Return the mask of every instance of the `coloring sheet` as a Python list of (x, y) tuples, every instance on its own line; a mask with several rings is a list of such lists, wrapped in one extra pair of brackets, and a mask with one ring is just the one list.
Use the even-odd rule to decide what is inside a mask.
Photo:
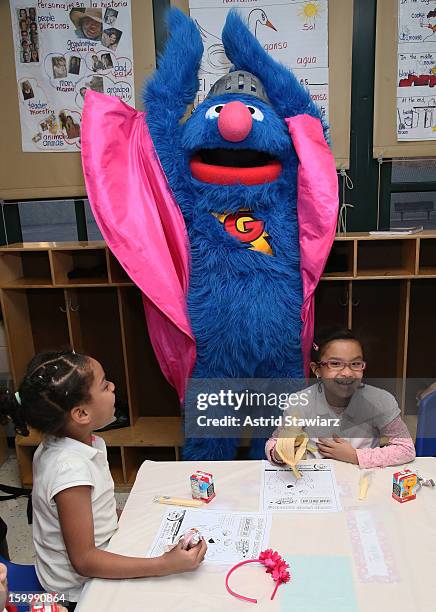
[(155, 557), (164, 553), (168, 546), (178, 541), (185, 531), (191, 528), (197, 528), (206, 541), (208, 548), (204, 562), (233, 565), (246, 559), (258, 558), (261, 551), (267, 548), (271, 523), (270, 516), (259, 513), (241, 513), (194, 509), (177, 507), (168, 510), (163, 517), (161, 524), (155, 539), (149, 551), (147, 556)]
[(327, 460), (315, 460), (311, 461), (305, 461), (298, 465), (298, 469), (303, 476), (297, 480), (289, 467), (276, 467), (264, 460), (263, 467), (261, 490), (261, 508), (265, 511), (271, 510), (275, 511), (298, 512), (338, 512), (342, 509), (340, 500), (339, 491), (334, 472), (334, 462)]

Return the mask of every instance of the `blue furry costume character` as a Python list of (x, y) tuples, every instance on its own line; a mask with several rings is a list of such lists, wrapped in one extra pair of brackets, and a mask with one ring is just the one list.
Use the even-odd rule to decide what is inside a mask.
[[(337, 201), (336, 173), (325, 144), (318, 109), (290, 71), (276, 62), (266, 53), (235, 12), (229, 12), (222, 36), (226, 54), (235, 69), (218, 81), (186, 122), (182, 120), (198, 89), (197, 75), (203, 51), (201, 36), (194, 22), (178, 10), (171, 10), (169, 18), (170, 37), (158, 68), (144, 89), (146, 124), (169, 187), (182, 214), (189, 241), (189, 288), (187, 292), (187, 317), (197, 346), (192, 378), (303, 378), (304, 360), (302, 348), (302, 318), (305, 319), (307, 338), (313, 325), (313, 291), (321, 273), (334, 235)], [(91, 118), (85, 114), (82, 123), (84, 168), (90, 200), (104, 236), (123, 266), (144, 292), (146, 304), (157, 303), (135, 275), (136, 271), (114, 237), (120, 217), (112, 224), (108, 218), (115, 206), (129, 208), (139, 202), (101, 204), (100, 185), (95, 184), (96, 161), (89, 151), (94, 145), (86, 134), (91, 128)], [(232, 459), (235, 455), (238, 440), (189, 439), (183, 452), (186, 459)], [(310, 169), (312, 153), (322, 149), (316, 179), (327, 186), (314, 185)], [(305, 141), (310, 140), (293, 119), (301, 116), (314, 134), (315, 147)], [(251, 454), (254, 459), (263, 456), (263, 440), (253, 440)], [(297, 181), (306, 198), (306, 207), (300, 212), (297, 207)], [(167, 351), (159, 333), (153, 345), (157, 354)], [(169, 381), (172, 360), (159, 360)], [(306, 264), (311, 257), (318, 265), (306, 265), (306, 284), (303, 272), (303, 247)], [(309, 209), (308, 183), (315, 189)], [(153, 326), (154, 309), (147, 317), (149, 328)], [(303, 155), (297, 155), (296, 136)], [(169, 314), (164, 321), (174, 323), (174, 317)], [(166, 236), (169, 252), (174, 243)]]

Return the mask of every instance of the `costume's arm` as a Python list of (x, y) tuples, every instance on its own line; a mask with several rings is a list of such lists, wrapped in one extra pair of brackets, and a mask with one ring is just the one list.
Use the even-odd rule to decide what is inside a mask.
[(194, 22), (177, 9), (171, 9), (168, 14), (168, 20), (169, 38), (164, 51), (158, 62), (158, 67), (151, 78), (146, 84), (143, 95), (144, 104), (147, 115), (147, 123), (156, 145), (158, 137), (160, 143), (164, 139), (174, 156), (174, 148), (173, 144), (177, 135), (180, 131), (180, 122), (184, 115), (188, 105), (193, 103), (198, 87), (198, 79), (197, 75), (203, 51), (201, 36)]
[(298, 81), (291, 71), (276, 61), (263, 49), (261, 45), (248, 29), (236, 12), (232, 10), (228, 14), (222, 34), (222, 39), (227, 56), (237, 69), (246, 70), (256, 75), (262, 82), (269, 98), (276, 111), (282, 118), (289, 117), (305, 113), (317, 117), (321, 116), (309, 93)]

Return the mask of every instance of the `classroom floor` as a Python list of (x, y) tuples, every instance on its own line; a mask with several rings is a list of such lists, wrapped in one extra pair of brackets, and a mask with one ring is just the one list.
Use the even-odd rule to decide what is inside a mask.
[[(0, 501), (0, 515), (8, 527), (7, 539), (10, 557), (11, 561), (21, 564), (33, 564), (35, 553), (32, 540), (32, 526), (27, 524), (27, 498), (21, 498), (14, 500)], [(9, 449), (8, 456), (5, 462), (0, 467), (0, 483), (12, 486), (21, 486), (19, 475), (18, 466), (15, 450)], [(129, 493), (115, 493), (117, 504), (117, 508), (123, 509)]]

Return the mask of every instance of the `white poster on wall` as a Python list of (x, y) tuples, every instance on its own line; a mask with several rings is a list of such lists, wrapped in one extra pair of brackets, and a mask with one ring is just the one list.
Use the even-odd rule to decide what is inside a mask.
[(196, 21), (203, 40), (204, 52), (199, 73), (200, 87), (195, 104), (201, 103), (214, 83), (229, 70), (230, 63), (225, 54), (221, 38), (221, 34), (227, 14), (230, 9), (236, 8), (247, 23), (252, 33), (273, 58), (291, 68), (302, 84), (307, 87), (324, 116), (328, 116), (328, 0), (301, 1), (293, 0), (234, 0), (227, 2), (223, 0), (189, 0), (190, 16)]
[(33, 0), (10, 0), (15, 56), (23, 152), (68, 152), (80, 150), (80, 126), (85, 94), (88, 89), (116, 96), (130, 105), (134, 105), (133, 58), (130, 0), (111, 1), (95, 0), (84, 2)]
[(397, 86), (397, 137), (399, 141), (436, 140), (436, 0), (398, 0), (398, 63)]

